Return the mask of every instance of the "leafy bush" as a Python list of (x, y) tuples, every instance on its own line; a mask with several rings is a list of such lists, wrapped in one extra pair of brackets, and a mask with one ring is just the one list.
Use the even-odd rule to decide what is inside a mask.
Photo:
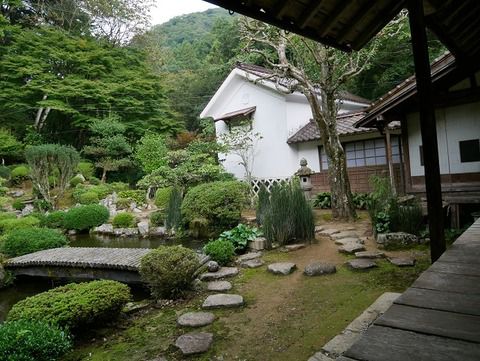
[(2, 183), (3, 178), (1, 179), (0, 180), (0, 196), (4, 196), (9, 190), (9, 188), (7, 187), (5, 187), (1, 185)]
[(155, 204), (158, 208), (163, 209), (164, 209), (168, 206), (169, 200), (173, 190), (173, 187), (166, 187), (164, 188), (160, 188), (156, 191), (155, 196)]
[(135, 226), (135, 222), (136, 220), (134, 216), (130, 213), (125, 212), (123, 213), (119, 213), (113, 218), (112, 223), (115, 228), (129, 228)]
[(24, 165), (20, 165), (14, 168), (13, 168), (10, 174), (10, 178), (11, 180), (14, 184), (18, 184), (28, 179), (30, 173), (30, 169), (26, 166)]
[(37, 251), (65, 246), (68, 242), (65, 236), (55, 230), (46, 228), (35, 228), (23, 228), (11, 230), (4, 237), (1, 251), (10, 257), (15, 257), (30, 253), (37, 252)]
[(123, 191), (127, 191), (129, 190), (129, 186), (128, 183), (120, 182), (113, 182), (108, 184), (109, 188), (110, 186), (111, 191), (118, 192), (116, 193)]
[(48, 211), (52, 209), (52, 204), (44, 199), (36, 199), (33, 203), (35, 209), (39, 211)]
[(262, 225), (264, 220), (265, 214), (269, 206), (270, 199), (270, 195), (266, 187), (262, 184), (260, 187), (258, 194), (258, 198), (256, 212), (256, 220), (257, 224)]
[(0, 196), (0, 211), (6, 208), (11, 201), (12, 200), (8, 197), (4, 197)]
[(128, 190), (126, 191), (122, 191), (118, 192), (118, 196), (121, 198), (126, 198), (131, 200), (138, 204), (138, 205), (143, 204), (146, 202), (146, 194), (144, 190)]
[(0, 177), (6, 179), (6, 180), (10, 179), (11, 171), (7, 166), (1, 165), (0, 166)]
[(325, 209), (331, 208), (331, 196), (330, 192), (322, 192), (317, 194), (313, 202), (313, 206), (318, 208)]
[(310, 240), (314, 238), (314, 230), (315, 226), (314, 221), (313, 212), (310, 206), (306, 200), (298, 182), (285, 183), (272, 187), (269, 207), (265, 214), (263, 228), (266, 238), (269, 243), (267, 246), (271, 247), (271, 242), (276, 241), (282, 245), (294, 240)]
[(70, 187), (74, 188), (75, 187), (79, 184), (85, 183), (84, 182), (84, 178), (78, 175), (75, 175), (70, 181)]
[(93, 204), (89, 205), (81, 206), (70, 209), (65, 216), (64, 225), (66, 229), (73, 229), (81, 231), (83, 230), (87, 230), (100, 225), (106, 222), (109, 218), (109, 212), (107, 208), (101, 205), (97, 204)]
[(94, 176), (93, 176), (89, 178), (88, 179), (89, 183), (93, 185), (99, 185), (101, 184), (101, 180)]
[(23, 210), (25, 207), (25, 205), (23, 201), (19, 199), (15, 199), (12, 204), (12, 208), (19, 211)]
[(130, 199), (126, 198), (118, 198), (116, 204), (118, 209), (122, 209), (129, 208), (129, 207), (132, 202)]
[(196, 219), (203, 218), (207, 220), (209, 226), (212, 231), (222, 231), (231, 227), (238, 223), (241, 217), (241, 211), (246, 203), (248, 193), (245, 184), (235, 181), (218, 181), (199, 185), (190, 189), (184, 199), (181, 208), (182, 215), (187, 224)]
[(167, 230), (179, 230), (181, 226), (182, 222), (182, 216), (181, 211), (182, 199), (183, 201), (182, 192), (176, 186), (171, 192), (166, 211), (166, 216), (165, 223)]
[(165, 212), (163, 211), (157, 211), (150, 214), (150, 225), (153, 226), (164, 226), (165, 224)]
[(209, 255), (213, 260), (217, 262), (221, 265), (226, 265), (232, 261), (234, 257), (235, 253), (235, 249), (233, 243), (227, 240), (223, 239), (218, 239), (210, 242), (205, 245), (204, 250), (205, 254)]
[(239, 224), (234, 228), (228, 231), (225, 231), (220, 234), (219, 239), (222, 240), (228, 241), (234, 245), (235, 252), (239, 253), (245, 251), (248, 245), (248, 242), (253, 240), (262, 235), (262, 234), (257, 228), (253, 228), (243, 224)]
[(56, 211), (46, 214), (41, 220), (41, 226), (49, 228), (63, 228), (66, 214), (66, 212), (62, 211)]
[(390, 202), (389, 213), (391, 221), (391, 230), (397, 232), (404, 232), (412, 234), (419, 235), (423, 227), (422, 226), (423, 216), (422, 209), (419, 203), (416, 199), (409, 204), (400, 204), (397, 199), (394, 199)]
[(84, 193), (83, 193), (80, 195), (78, 200), (80, 204), (86, 205), (89, 204), (95, 204), (99, 202), (99, 197), (97, 193), (93, 191), (88, 191)]
[(77, 172), (81, 174), (88, 180), (93, 177), (95, 169), (93, 163), (83, 161), (85, 162), (80, 162), (77, 164), (76, 171)]
[(356, 209), (360, 210), (364, 210), (368, 208), (367, 207), (369, 199), (369, 194), (367, 193), (352, 193), (352, 197), (353, 203)]
[(42, 321), (32, 321), (21, 320), (7, 322), (0, 326), (0, 360), (5, 361), (53, 361), (58, 359), (73, 348), (73, 344), (70, 335), (66, 332), (54, 326), (52, 326)]
[(178, 297), (191, 287), (195, 272), (199, 266), (199, 261), (197, 256), (193, 250), (180, 246), (161, 246), (150, 252), (142, 258), (139, 271), (143, 281), (148, 284), (153, 296), (157, 298), (168, 297)]
[(59, 287), (50, 290), (25, 299), (15, 304), (7, 316), (8, 321), (25, 320), (41, 320), (53, 325), (61, 327), (65, 327), (73, 331), (100, 321), (108, 320), (118, 315), (126, 303), (130, 301), (131, 297), (129, 287), (119, 282), (107, 280), (89, 282), (76, 284), (74, 283)]
[(36, 227), (40, 225), (40, 220), (37, 218), (33, 216), (26, 216), (28, 217), (16, 218), (6, 219), (0, 220), (0, 232), (4, 232), (6, 233), (10, 231), (16, 229), (14, 230), (25, 228), (29, 228)]
[(381, 211), (376, 213), (374, 218), (373, 221), (374, 230), (376, 234), (381, 233), (386, 233), (391, 231), (390, 221), (390, 217), (388, 213), (386, 212)]

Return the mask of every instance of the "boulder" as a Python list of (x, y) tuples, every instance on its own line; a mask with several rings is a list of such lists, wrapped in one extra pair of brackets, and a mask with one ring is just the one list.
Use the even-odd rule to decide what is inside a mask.
[(219, 264), (215, 261), (208, 261), (206, 267), (207, 265), (207, 270), (210, 272), (217, 272), (220, 268)]
[(95, 233), (108, 234), (112, 234), (114, 231), (113, 225), (108, 223), (106, 223), (94, 228), (93, 231)]
[(376, 262), (370, 259), (367, 259), (362, 258), (358, 259), (354, 259), (350, 260), (346, 263), (349, 268), (357, 270), (362, 270), (372, 268), (377, 266)]
[(391, 233), (377, 234), (377, 245), (386, 249), (402, 248), (418, 244), (420, 243), (419, 239), (417, 236), (403, 232), (395, 232)]
[(359, 252), (355, 252), (355, 257), (360, 258), (374, 259), (379, 258), (384, 258), (385, 256), (385, 254), (383, 252), (379, 251), (361, 251)]
[(402, 267), (414, 266), (416, 262), (416, 260), (412, 257), (390, 257), (392, 258), (388, 258), (389, 262), (397, 266)]
[(138, 235), (138, 228), (114, 228), (113, 233), (118, 236), (122, 236), (126, 237)]
[(291, 273), (296, 269), (296, 265), (295, 263), (287, 262), (281, 262), (279, 263), (275, 263), (268, 265), (267, 270), (272, 273), (274, 274), (283, 275), (287, 275)]
[(161, 227), (151, 227), (149, 230), (149, 234), (153, 236), (164, 236), (166, 233), (166, 229), (167, 228), (159, 226)]
[(138, 223), (137, 226), (139, 234), (144, 237), (148, 235), (149, 233), (149, 222), (147, 221), (142, 221)]
[(338, 250), (340, 253), (353, 254), (356, 252), (363, 251), (365, 251), (365, 246), (359, 243), (352, 242), (344, 245), (340, 247), (339, 248)]
[(34, 206), (31, 204), (27, 204), (23, 209), (21, 212), (21, 216), (24, 217), (29, 215), (34, 212)]
[(13, 190), (15, 191), (11, 191), (7, 193), (9, 195), (14, 198), (18, 198), (24, 196), (25, 194), (26, 193), (22, 190)]
[(304, 270), (304, 274), (307, 276), (315, 276), (331, 274), (336, 272), (336, 268), (335, 265), (329, 263), (321, 262), (314, 262), (307, 265)]
[(186, 327), (200, 327), (208, 325), (212, 323), (215, 319), (215, 315), (211, 313), (207, 312), (191, 312), (183, 314), (177, 320), (178, 325)]
[(239, 307), (243, 305), (244, 301), (242, 296), (234, 294), (215, 294), (207, 297), (207, 298), (202, 305), (202, 308), (206, 309), (221, 308), (230, 308)]
[(241, 262), (252, 260), (258, 258), (262, 256), (262, 253), (260, 252), (251, 252), (247, 253), (238, 257), (237, 258), (237, 263), (243, 263)]
[(210, 272), (204, 273), (200, 275), (200, 280), (204, 281), (217, 280), (223, 278), (236, 276), (239, 272), (237, 267), (222, 267), (216, 272)]
[(230, 290), (232, 288), (232, 284), (230, 282), (226, 281), (212, 281), (207, 284), (207, 289), (208, 291), (223, 292)]
[(255, 258), (257, 259), (248, 260), (241, 263), (240, 266), (244, 268), (257, 268), (263, 265), (264, 263), (261, 259)]
[(258, 237), (254, 240), (249, 242), (248, 245), (249, 248), (255, 251), (260, 251), (265, 249), (266, 247), (266, 239), (263, 237)]
[(183, 355), (189, 355), (206, 352), (211, 346), (213, 342), (213, 334), (202, 332), (197, 333), (192, 333), (184, 334), (176, 339), (175, 346), (179, 348)]
[(131, 211), (134, 213), (142, 213), (142, 210), (136, 207), (137, 208), (135, 208)]

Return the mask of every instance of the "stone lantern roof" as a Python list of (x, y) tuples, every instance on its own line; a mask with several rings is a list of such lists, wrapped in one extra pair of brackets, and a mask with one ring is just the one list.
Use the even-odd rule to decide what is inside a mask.
[(297, 176), (309, 176), (315, 173), (314, 171), (307, 166), (308, 163), (306, 159), (304, 158), (303, 157), (300, 161), (300, 167), (295, 174)]

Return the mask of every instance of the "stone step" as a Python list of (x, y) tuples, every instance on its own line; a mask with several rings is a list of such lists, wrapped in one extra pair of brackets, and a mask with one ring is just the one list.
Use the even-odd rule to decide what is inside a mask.
[(358, 252), (355, 252), (355, 257), (360, 258), (375, 259), (380, 258), (384, 258), (385, 256), (384, 252), (378, 251), (362, 251)]
[(347, 266), (352, 269), (357, 270), (363, 270), (371, 268), (378, 267), (377, 266), (376, 262), (371, 259), (359, 258), (361, 259), (353, 259), (346, 262)]
[(338, 248), (339, 253), (354, 254), (355, 252), (364, 251), (365, 251), (365, 246), (359, 243), (349, 243)]
[(287, 262), (281, 262), (279, 263), (275, 263), (268, 265), (267, 270), (272, 273), (274, 274), (283, 275), (287, 275), (293, 272), (296, 268), (296, 267), (295, 263)]
[(307, 265), (304, 270), (304, 274), (307, 276), (317, 276), (331, 274), (336, 272), (336, 268), (335, 265), (328, 263), (317, 261), (319, 262), (314, 262)]
[(358, 238), (358, 234), (354, 231), (341, 231), (343, 232), (336, 233), (331, 235), (331, 238), (336, 239), (334, 240), (345, 238)]
[(234, 294), (216, 294), (207, 297), (202, 306), (202, 308), (206, 309), (221, 308), (230, 308), (239, 307), (243, 305), (244, 301), (242, 296)]
[(224, 278), (236, 276), (239, 272), (237, 267), (222, 267), (216, 272), (210, 272), (204, 273), (200, 275), (200, 280), (205, 281), (216, 280)]
[(207, 352), (211, 346), (213, 342), (213, 333), (197, 332), (199, 333), (188, 333), (178, 337), (174, 345), (179, 348), (183, 355), (189, 355)]
[(259, 258), (262, 256), (262, 252), (250, 252), (237, 257), (237, 263), (241, 263), (247, 261)]
[(230, 282), (226, 281), (212, 281), (207, 284), (207, 290), (209, 291), (222, 292), (230, 290), (232, 288), (232, 284)]
[(260, 267), (265, 264), (263, 263), (265, 262), (260, 259), (256, 258), (257, 259), (248, 260), (241, 263), (240, 266), (243, 268), (256, 268)]
[(182, 326), (191, 327), (200, 327), (208, 325), (214, 322), (215, 318), (215, 315), (209, 312), (191, 312), (183, 314), (177, 320), (178, 325)]
[(414, 266), (416, 262), (416, 260), (412, 257), (390, 257), (392, 258), (388, 258), (389, 262), (397, 266), (402, 267)]
[(335, 244), (338, 245), (342, 246), (348, 244), (352, 243), (363, 244), (363, 243), (359, 238), (355, 238), (354, 237), (350, 238), (346, 238), (335, 240)]

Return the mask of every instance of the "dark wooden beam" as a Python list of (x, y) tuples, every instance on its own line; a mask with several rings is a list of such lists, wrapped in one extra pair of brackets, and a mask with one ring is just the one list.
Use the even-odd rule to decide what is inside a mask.
[(409, 20), (411, 33), (413, 56), (414, 60), (417, 89), (420, 101), (419, 106), (421, 135), (424, 155), (424, 163), (427, 203), (429, 225), (431, 258), (433, 263), (442, 255), (446, 248), (445, 241), (441, 184), (436, 126), (435, 112), (432, 94), (432, 85), (428, 52), (428, 46), (426, 33), (424, 16), (423, 1), (415, 0), (407, 0), (407, 7), (409, 14)]
[(287, 8), (288, 2), (287, 0), (277, 0), (272, 10), (273, 15), (278, 19), (281, 20), (283, 17), (284, 13)]
[(301, 29), (305, 28), (308, 24), (315, 16), (318, 12), (322, 5), (322, 1), (320, 0), (312, 0), (302, 13), (298, 20), (298, 25)]
[(348, 8), (349, 0), (341, 0), (336, 3), (336, 5), (331, 12), (328, 13), (328, 17), (325, 22), (321, 24), (317, 30), (318, 34), (322, 37), (324, 37), (335, 23), (338, 23), (338, 17)]
[(338, 33), (337, 38), (337, 42), (344, 43), (346, 39), (348, 39), (352, 32), (354, 32), (357, 25), (362, 23), (366, 18), (371, 15), (371, 9), (373, 5), (370, 1), (365, 1), (357, 10), (353, 15), (350, 20), (348, 26), (346, 26)]

